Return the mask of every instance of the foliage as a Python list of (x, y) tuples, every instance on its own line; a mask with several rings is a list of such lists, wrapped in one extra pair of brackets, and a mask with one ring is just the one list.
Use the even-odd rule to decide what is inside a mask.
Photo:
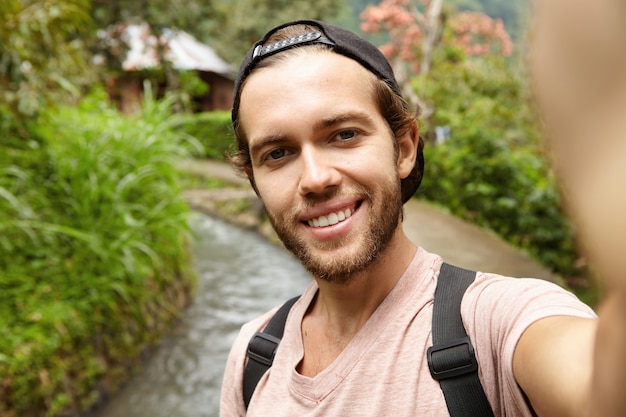
[(211, 43), (228, 62), (239, 63), (249, 48), (269, 29), (274, 26), (291, 20), (302, 19), (308, 19), (327, 20), (337, 15), (342, 9), (344, 3), (333, 0), (320, 0), (313, 2), (306, 0), (220, 0), (218, 4), (218, 12), (215, 17), (214, 27), (210, 34)]
[(436, 110), (427, 127), (432, 132), (434, 126), (449, 126), (451, 137), (443, 145), (427, 147), (427, 169), (421, 193), (424, 198), (441, 203), (455, 214), (491, 229), (518, 247), (522, 248), (545, 265), (562, 274), (573, 274), (576, 257), (573, 232), (563, 212), (560, 196), (544, 150), (540, 143), (536, 120), (520, 82), (513, 74), (502, 58), (494, 57), (486, 59), (463, 59), (462, 51), (451, 49), (440, 53), (446, 57), (440, 59), (427, 79), (417, 79), (415, 86), (426, 99), (436, 102)]
[(84, 100), (79, 108), (63, 108), (43, 114), (35, 128), (39, 146), (17, 147), (5, 137), (0, 138), (0, 382), (0, 414), (6, 416), (43, 415), (47, 416), (76, 415), (94, 403), (101, 388), (109, 389), (118, 384), (146, 345), (156, 340), (187, 301), (193, 279), (188, 260), (187, 206), (180, 197), (179, 174), (175, 167), (178, 157), (188, 155), (176, 130), (182, 121), (178, 116), (170, 116), (170, 101), (156, 102), (147, 96), (141, 115), (126, 119), (103, 104), (103, 98)]
[(234, 142), (234, 134), (232, 131), (231, 117), (230, 112), (224, 111), (215, 111), (198, 114), (180, 127), (189, 135), (197, 139), (200, 143), (202, 147), (202, 155), (209, 158), (222, 159)]
[[(507, 31), (513, 39), (517, 40), (521, 38), (521, 31), (530, 3), (526, 0), (444, 0), (448, 6), (460, 11), (480, 12), (494, 19), (499, 19), (503, 21)], [(353, 11), (354, 16), (358, 16), (369, 5), (374, 3), (368, 0), (346, 0), (346, 7)], [(358, 24), (357, 19), (352, 20), (349, 16), (345, 16), (345, 23), (351, 28), (357, 29)]]
[(449, 0), (451, 4), (459, 10), (466, 11), (482, 12), (495, 19), (499, 19), (503, 21), (506, 27), (508, 33), (510, 33), (513, 39), (520, 39), (522, 28), (526, 14), (530, 7), (530, 2), (526, 0)]
[(501, 19), (493, 19), (483, 13), (473, 12), (462, 12), (450, 18), (449, 25), (455, 33), (452, 43), (463, 48), (467, 56), (486, 56), (498, 53), (504, 56), (510, 56), (514, 47)]
[(92, 0), (92, 10), (91, 15), (97, 27), (104, 30), (114, 25), (128, 23), (147, 23), (157, 35), (161, 35), (163, 30), (167, 28), (175, 28), (187, 31), (191, 33), (202, 33), (208, 21), (210, 21), (214, 12), (213, 2), (194, 0), (187, 1), (183, 3), (166, 0), (151, 0), (139, 2), (132, 0)]
[(148, 23), (159, 35), (164, 28), (177, 28), (197, 35), (206, 32), (211, 20), (215, 17), (215, 1), (189, 0), (182, 2), (173, 2), (169, 0), (148, 0), (144, 1), (128, 0), (92, 0), (92, 16), (98, 28), (105, 29), (110, 25), (139, 20)]
[[(538, 123), (529, 105), (523, 84), (512, 69), (512, 60), (504, 58), (510, 54), (511, 42), (501, 23), (481, 14), (438, 9), (435, 0), (413, 3), (408, 0), (384, 0), (379, 5), (368, 7), (362, 15), (364, 31), (384, 30), (390, 33), (391, 43), (387, 51), (393, 59), (421, 66), (419, 76), (413, 76), (411, 93), (424, 112), (422, 134), (435, 140), (437, 127), (451, 131), (450, 139), (440, 147), (433, 144), (426, 150), (427, 168), (421, 195), (443, 205), (455, 214), (492, 230), (558, 273), (569, 274), (575, 272), (576, 257), (573, 232), (564, 214), (558, 191), (536, 128)], [(424, 51), (431, 53), (429, 62), (424, 61)], [(431, 65), (429, 71), (423, 71), (424, 65)]]
[(91, 24), (88, 12), (89, 0), (3, 0), (0, 5), (0, 111), (11, 114), (18, 121), (31, 117), (47, 105), (77, 98), (80, 86), (86, 84), (90, 79), (90, 72), (86, 70), (87, 61), (81, 36)]
[[(389, 43), (380, 47), (381, 51), (393, 62), (398, 57), (404, 62), (409, 63), (412, 71), (416, 73), (424, 69), (424, 44), (429, 41), (427, 34), (429, 30), (439, 32), (437, 28), (429, 27), (430, 0), (416, 4), (408, 0), (384, 0), (377, 5), (369, 5), (361, 14), (362, 23), (361, 30), (366, 33), (374, 33), (384, 30), (389, 32), (391, 38)], [(512, 55), (512, 44), (501, 20), (495, 20), (482, 13), (474, 12), (462, 12), (460, 13), (451, 13), (444, 22), (452, 36), (448, 36), (439, 40), (463, 47), (467, 56), (480, 55), (488, 55), (496, 53), (506, 56)]]

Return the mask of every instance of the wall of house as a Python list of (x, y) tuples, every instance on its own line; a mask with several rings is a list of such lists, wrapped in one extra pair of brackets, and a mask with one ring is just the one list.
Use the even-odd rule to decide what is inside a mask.
[(200, 99), (200, 106), (202, 111), (226, 110), (230, 110), (232, 106), (234, 83), (233, 81), (215, 73), (209, 72), (200, 72), (200, 78), (210, 86), (209, 93)]
[[(115, 104), (122, 113), (127, 114), (131, 114), (137, 112), (140, 108), (143, 95), (143, 77), (132, 73), (127, 73), (120, 77), (110, 79), (107, 85), (107, 91), (111, 102)], [(227, 111), (231, 110), (233, 97), (234, 81), (215, 73), (199, 71), (199, 75), (202, 80), (209, 85), (209, 89), (208, 93), (200, 97), (194, 97), (195, 107), (194, 111), (209, 111), (222, 110)], [(153, 80), (157, 85), (156, 97), (160, 97), (163, 93), (164, 85), (157, 80)]]
[(140, 109), (143, 92), (141, 80), (135, 77), (129, 76), (122, 76), (124, 77), (110, 78), (107, 83), (107, 91), (109, 98), (118, 108), (123, 114), (131, 114), (136, 112)]

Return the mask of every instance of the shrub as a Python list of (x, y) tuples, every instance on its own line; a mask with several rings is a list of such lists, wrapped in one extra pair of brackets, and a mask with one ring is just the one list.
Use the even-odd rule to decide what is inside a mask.
[(141, 116), (125, 118), (103, 104), (101, 99), (86, 100), (79, 108), (62, 108), (41, 118), (34, 134), (40, 139), (32, 146), (14, 146), (15, 140), (1, 138), (0, 193), (0, 378), (0, 414), (4, 416), (55, 415), (77, 415), (96, 400), (99, 389), (115, 387), (135, 363), (141, 350), (157, 339), (186, 303), (194, 281), (188, 260), (187, 204), (180, 198), (176, 160), (188, 152), (175, 131), (183, 120), (170, 114), (168, 100), (156, 102), (147, 97)]
[(224, 111), (214, 111), (199, 114), (184, 124), (182, 128), (187, 134), (195, 138), (201, 143), (202, 147), (203, 156), (215, 159), (222, 159), (225, 153), (230, 147), (234, 140), (234, 136), (231, 125), (231, 119), (230, 112)]
[(557, 273), (570, 274), (575, 272), (575, 259), (574, 234), (563, 210), (559, 192), (536, 128), (538, 123), (530, 108), (521, 83), (500, 58), (439, 63), (428, 80), (418, 80), (417, 86), (423, 95), (436, 103), (436, 112), (429, 122), (430, 126), (449, 126), (451, 133), (450, 139), (442, 145), (428, 144), (426, 151), (426, 172), (420, 195), (446, 207), (454, 214), (492, 230)]

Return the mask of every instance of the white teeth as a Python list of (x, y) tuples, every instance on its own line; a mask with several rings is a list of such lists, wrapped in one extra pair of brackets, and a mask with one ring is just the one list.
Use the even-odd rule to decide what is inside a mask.
[(347, 219), (347, 218), (351, 217), (352, 213), (351, 209), (345, 209), (347, 210), (340, 211), (336, 213), (331, 213), (325, 216), (320, 216), (317, 218), (312, 219), (308, 221), (309, 226), (314, 227), (324, 227), (334, 225)]

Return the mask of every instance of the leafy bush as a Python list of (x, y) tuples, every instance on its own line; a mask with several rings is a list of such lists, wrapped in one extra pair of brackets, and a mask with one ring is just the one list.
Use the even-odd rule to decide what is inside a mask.
[(79, 108), (63, 108), (40, 118), (35, 134), (41, 140), (30, 146), (14, 146), (18, 141), (3, 137), (0, 141), (0, 377), (0, 412), (1, 416), (56, 415), (76, 415), (90, 406), (97, 398), (99, 389), (110, 389), (120, 382), (136, 361), (140, 351), (160, 336), (187, 301), (194, 282), (188, 259), (187, 204), (181, 199), (176, 160), (188, 153), (175, 131), (183, 120), (170, 114), (168, 100), (156, 102), (147, 97), (141, 116), (125, 118), (104, 105), (101, 99), (86, 100)]
[(79, 96), (80, 87), (93, 82), (95, 71), (89, 71), (89, 60), (85, 46), (85, 41), (89, 30), (93, 28), (89, 12), (92, 3), (87, 0), (56, 0), (52, 2), (41, 0), (1, 0), (0, 8), (0, 107), (19, 121), (27, 120), (49, 105), (72, 100)]
[(195, 138), (201, 143), (204, 157), (216, 159), (222, 159), (234, 140), (234, 133), (232, 132), (230, 112), (224, 111), (215, 111), (211, 112), (201, 113), (183, 125), (182, 127), (186, 133)]
[(502, 59), (489, 58), (481, 60), (447, 61), (439, 63), (428, 80), (418, 80), (416, 85), (422, 95), (436, 103), (436, 112), (429, 122), (430, 126), (449, 126), (452, 137), (439, 147), (432, 144), (426, 148), (426, 172), (420, 195), (446, 207), (454, 214), (492, 230), (516, 246), (524, 250), (540, 262), (560, 274), (573, 274), (576, 256), (572, 229), (563, 211), (558, 189), (536, 129), (537, 124), (521, 85)]

